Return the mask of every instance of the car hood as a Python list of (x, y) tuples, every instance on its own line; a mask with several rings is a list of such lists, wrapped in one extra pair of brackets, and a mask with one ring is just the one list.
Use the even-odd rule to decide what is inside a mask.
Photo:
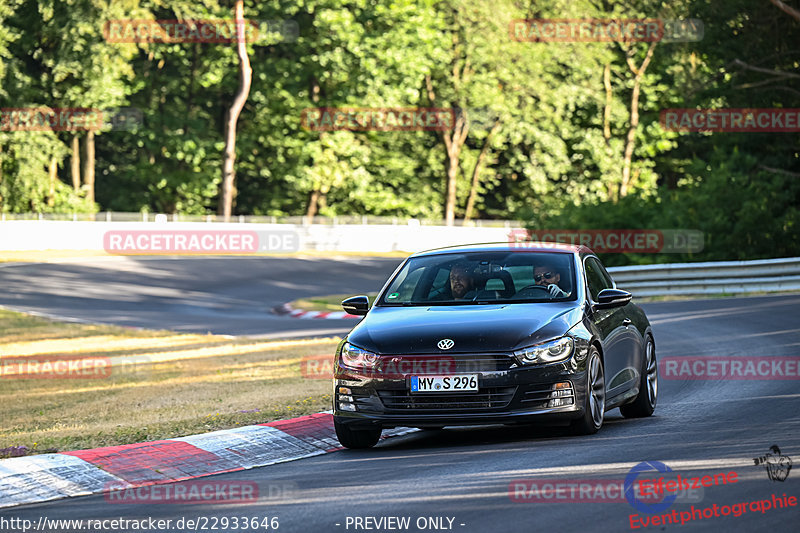
[[(373, 307), (368, 314), (348, 335), (348, 341), (361, 348), (383, 354), (418, 354), (492, 352), (506, 352), (562, 336), (574, 325), (581, 321), (581, 307), (575, 302), (560, 303), (531, 303), (398, 307)], [(439, 349), (436, 344), (443, 339), (452, 339), (455, 345), (447, 351)]]

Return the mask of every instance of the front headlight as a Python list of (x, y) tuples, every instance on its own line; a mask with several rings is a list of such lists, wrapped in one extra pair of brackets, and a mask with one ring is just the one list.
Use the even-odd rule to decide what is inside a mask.
[(374, 368), (378, 361), (378, 355), (355, 346), (346, 342), (342, 348), (341, 357), (342, 364), (348, 367), (356, 369), (369, 369)]
[(551, 363), (565, 360), (571, 356), (573, 349), (573, 341), (571, 337), (563, 337), (553, 341), (533, 346), (514, 352), (514, 355), (520, 363), (524, 364), (547, 363)]

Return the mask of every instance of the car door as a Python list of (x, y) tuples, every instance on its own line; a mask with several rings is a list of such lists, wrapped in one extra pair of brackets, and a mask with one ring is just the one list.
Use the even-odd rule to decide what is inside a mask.
[[(624, 392), (631, 388), (634, 388), (639, 382), (639, 375), (641, 371), (643, 363), (644, 337), (637, 327), (637, 317), (641, 312), (632, 301), (623, 306), (618, 309), (623, 319), (623, 324), (627, 324), (625, 328), (625, 338), (624, 342), (626, 357), (628, 361), (628, 368), (625, 374), (626, 376), (633, 375), (632, 381), (623, 379), (622, 383), (629, 383), (629, 387), (625, 387), (619, 392)], [(603, 265), (598, 260), (598, 264), (602, 273), (607, 281), (612, 284), (612, 287), (617, 288), (612, 278)]]
[[(592, 314), (593, 320), (600, 334), (603, 347), (607, 395), (607, 403), (611, 404), (614, 397), (627, 391), (636, 383), (637, 374), (635, 364), (637, 358), (634, 350), (635, 344), (635, 328), (631, 325), (626, 312), (627, 306), (605, 309), (597, 309), (592, 305)], [(591, 304), (594, 304), (600, 291), (607, 288), (613, 288), (613, 281), (597, 258), (593, 256), (589, 256), (584, 259), (584, 268), (587, 285), (587, 293)]]

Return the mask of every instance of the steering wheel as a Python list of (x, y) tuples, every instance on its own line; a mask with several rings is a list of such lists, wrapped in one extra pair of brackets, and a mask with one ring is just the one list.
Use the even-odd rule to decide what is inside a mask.
[(535, 289), (542, 290), (546, 293), (549, 298), (550, 294), (549, 290), (547, 286), (538, 285), (534, 284), (535, 285), (529, 285), (519, 290), (515, 295), (515, 297), (517, 297), (522, 293), (530, 289)]

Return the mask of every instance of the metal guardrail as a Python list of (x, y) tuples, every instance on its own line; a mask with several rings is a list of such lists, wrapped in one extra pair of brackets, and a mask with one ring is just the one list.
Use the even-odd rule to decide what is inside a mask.
[(800, 290), (800, 257), (765, 260), (641, 265), (622, 267), (613, 267), (608, 269), (619, 288), (630, 291), (636, 296), (719, 294), (739, 294), (757, 292), (771, 292)]
[[(86, 213), (0, 213), (0, 221), (25, 220), (128, 222), (193, 222), (224, 223), (223, 217), (214, 215), (161, 214), (145, 212), (113, 212), (109, 211), (92, 214)], [(374, 216), (346, 216), (324, 217), (252, 215), (237, 215), (230, 218), (231, 223), (293, 224), (302, 226), (315, 225), (331, 226), (346, 225), (399, 225), (422, 226), (445, 226), (445, 220), (402, 217)], [(470, 220), (456, 219), (453, 226), (481, 227), (523, 228), (523, 222), (515, 220), (498, 220), (478, 219)]]

